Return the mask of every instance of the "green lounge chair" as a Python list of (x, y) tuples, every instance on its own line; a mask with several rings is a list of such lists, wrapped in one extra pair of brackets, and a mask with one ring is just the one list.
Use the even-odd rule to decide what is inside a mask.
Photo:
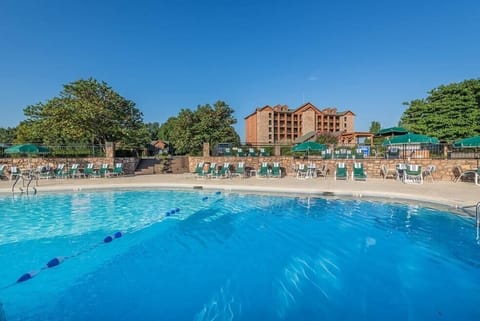
[(84, 176), (87, 177), (91, 178), (96, 177), (96, 170), (94, 168), (94, 164), (92, 163), (88, 163), (86, 167), (84, 169)]
[(358, 162), (354, 162), (353, 166), (352, 177), (353, 180), (357, 180), (366, 181), (367, 177), (367, 175), (365, 171), (364, 170), (363, 163)]
[(341, 162), (336, 164), (336, 168), (334, 178), (336, 180), (347, 180), (348, 178), (347, 169), (345, 163)]
[(66, 164), (62, 163), (57, 166), (57, 167), (54, 171), (54, 177), (57, 178), (66, 178), (68, 174), (65, 170), (65, 165)]
[(364, 158), (364, 154), (362, 149), (360, 148), (359, 148), (355, 150), (355, 159), (362, 159)]
[(257, 177), (268, 177), (268, 163), (266, 162), (262, 162), (261, 165), (260, 169), (258, 170)]
[(114, 176), (120, 176), (124, 174), (123, 169), (123, 163), (116, 163), (113, 170), (109, 175)]
[(109, 176), (110, 172), (109, 169), (109, 165), (108, 163), (104, 163), (104, 165), (103, 163), (100, 169), (99, 168), (98, 175), (101, 177), (105, 177)]
[(227, 147), (226, 149), (225, 147), (224, 154), (222, 155), (227, 156), (232, 156), (232, 153), (231, 148)]
[(195, 169), (194, 174), (196, 174), (198, 176), (202, 176), (203, 172), (204, 162), (198, 162)]
[(240, 157), (245, 157), (245, 154), (242, 148), (238, 148), (237, 151), (237, 156)]
[(268, 150), (267, 152), (265, 148), (260, 148), (260, 156), (265, 157), (269, 156)]
[(300, 163), (302, 164), (298, 164), (298, 166), (296, 178), (299, 179), (305, 179), (309, 177), (309, 172), (308, 167), (306, 164)]
[(323, 159), (332, 159), (332, 151), (330, 149), (326, 149), (326, 150), (321, 151), (321, 155)]
[(257, 155), (257, 154), (254, 148), (249, 148), (248, 155), (248, 156), (252, 157), (256, 157)]
[(72, 164), (71, 168), (68, 171), (67, 177), (72, 178), (74, 178), (80, 176), (81, 174), (79, 170), (79, 164), (75, 163), (76, 164)]
[(197, 165), (195, 172), (197, 176), (195, 177), (199, 178), (203, 178), (203, 179), (207, 178), (207, 175), (210, 171), (210, 163), (199, 162)]
[(238, 162), (237, 166), (234, 173), (233, 174), (234, 176), (238, 176), (244, 178), (246, 177), (245, 164), (244, 162)]
[(217, 164), (216, 162), (212, 162), (211, 164), (210, 162), (208, 169), (205, 171), (204, 169), (204, 174), (206, 178), (211, 178), (217, 171)]
[(225, 162), (221, 168), (216, 170), (212, 175), (213, 178), (225, 178), (230, 177), (230, 163), (226, 162)]
[(422, 168), (423, 167), (418, 165), (408, 164), (404, 174), (404, 183), (414, 183), (423, 184)]
[(281, 178), (282, 176), (282, 171), (279, 162), (274, 162), (272, 167), (271, 176), (272, 177)]

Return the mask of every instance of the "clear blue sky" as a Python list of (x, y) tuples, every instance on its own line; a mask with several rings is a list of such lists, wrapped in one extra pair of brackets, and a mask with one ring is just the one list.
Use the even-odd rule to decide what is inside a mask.
[(1, 0), (0, 8), (0, 127), (16, 126), (24, 118), (23, 107), (58, 96), (63, 84), (90, 77), (105, 81), (124, 97), (134, 101), (143, 113), (145, 122), (163, 122), (183, 109), (223, 100), (233, 108), (238, 122), (236, 129), (244, 141), (244, 118), (257, 107), (280, 104), (295, 108), (308, 101), (320, 108), (335, 107), (356, 113), (356, 131), (367, 131), (372, 120), (378, 120), (384, 128), (396, 125), (404, 109), (402, 102), (425, 97), (428, 91), (440, 85), (480, 77), (480, 0), (430, 0), (378, 1), (262, 0), (170, 0), (166, 1), (84, 0), (80, 1), (56, 0)]

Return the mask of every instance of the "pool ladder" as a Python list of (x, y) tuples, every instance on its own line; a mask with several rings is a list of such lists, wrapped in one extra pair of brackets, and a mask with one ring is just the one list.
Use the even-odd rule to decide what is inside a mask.
[(480, 207), (480, 203), (479, 201), (476, 205), (475, 225), (476, 229), (476, 240), (479, 241), (480, 241)]
[[(38, 184), (38, 180), (35, 175), (29, 175), (25, 178), (24, 176), (19, 176), (21, 175), (17, 176), (12, 186), (12, 193), (16, 192), (15, 191), (15, 187), (20, 179), (22, 179), (22, 187), (25, 187), (25, 179), (28, 179), (28, 182), (26, 187), (26, 191), (27, 195), (29, 194), (29, 190), (31, 182), (34, 180), (36, 180), (36, 184)], [(35, 186), (32, 186), (35, 195), (37, 192)], [(23, 190), (20, 186), (19, 188), (22, 194), (23, 192)]]

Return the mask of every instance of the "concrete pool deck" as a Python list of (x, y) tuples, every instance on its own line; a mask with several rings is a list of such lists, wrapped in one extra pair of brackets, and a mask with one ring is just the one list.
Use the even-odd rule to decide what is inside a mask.
[[(402, 201), (425, 202), (442, 205), (455, 209), (463, 210), (470, 215), (475, 214), (475, 206), (480, 200), (480, 187), (472, 183), (462, 182), (457, 183), (444, 181), (428, 182), (421, 184), (407, 184), (391, 179), (369, 179), (365, 182), (355, 181), (336, 181), (331, 177), (326, 178), (300, 179), (288, 176), (280, 179), (276, 178), (261, 178), (205, 179), (199, 179), (191, 174), (163, 174), (161, 175), (145, 175), (90, 179), (47, 179), (39, 180), (37, 187), (33, 180), (30, 186), (29, 194), (33, 194), (32, 185), (36, 188), (38, 194), (46, 192), (71, 191), (75, 192), (89, 190), (108, 189), (150, 188), (210, 189), (214, 190), (263, 193), (302, 194), (313, 196), (368, 198), (381, 198), (394, 201)], [(13, 182), (2, 180), (0, 184), (0, 194), (11, 195)], [(26, 187), (22, 187), (21, 179), (15, 189), (15, 194), (20, 194), (20, 186), (26, 193)]]

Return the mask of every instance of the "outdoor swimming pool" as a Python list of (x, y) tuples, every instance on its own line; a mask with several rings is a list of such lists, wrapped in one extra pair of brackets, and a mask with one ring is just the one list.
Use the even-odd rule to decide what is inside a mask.
[[(7, 320), (329, 320), (472, 320), (480, 317), (480, 248), (475, 235), (474, 219), (419, 206), (360, 200), (348, 200), (296, 197), (263, 196), (207, 191), (134, 190), (110, 192), (82, 192), (16, 197), (0, 197), (0, 300)], [(15, 282), (24, 274), (32, 271), (40, 272), (32, 278), (20, 283)], [(122, 236), (105, 244), (104, 239), (122, 231)], [(55, 257), (62, 263), (51, 268), (44, 268)]]

